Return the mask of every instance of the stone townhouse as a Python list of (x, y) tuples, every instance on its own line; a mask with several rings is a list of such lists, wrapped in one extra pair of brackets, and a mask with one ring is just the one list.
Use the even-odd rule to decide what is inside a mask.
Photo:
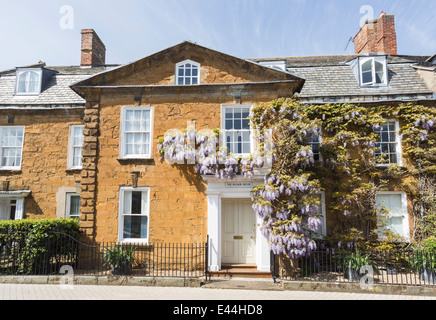
[[(83, 31), (81, 67), (47, 67), (43, 65), (14, 69), (0, 74), (0, 104), (2, 137), (1, 170), (4, 187), (1, 193), (3, 219), (80, 216), (81, 227), (88, 236), (98, 241), (141, 242), (203, 242), (210, 238), (210, 270), (218, 271), (225, 264), (255, 264), (260, 271), (270, 271), (270, 254), (268, 244), (259, 229), (259, 221), (251, 207), (250, 190), (264, 181), (261, 175), (248, 179), (240, 177), (231, 181), (217, 179), (213, 176), (198, 176), (191, 166), (172, 166), (161, 159), (156, 141), (172, 128), (182, 130), (193, 124), (198, 130), (219, 128), (225, 132), (233, 153), (250, 153), (253, 147), (250, 127), (245, 119), (253, 106), (298, 93), (303, 102), (313, 104), (348, 102), (370, 105), (414, 101), (426, 104), (435, 103), (435, 57), (397, 55), (394, 17), (385, 15), (378, 20), (366, 23), (355, 37), (356, 51), (354, 55), (241, 59), (189, 42), (184, 42), (129, 64), (115, 67), (104, 65), (104, 44), (92, 30)], [(409, 203), (405, 194), (394, 190), (380, 195), (380, 200), (387, 201), (402, 217), (394, 226), (406, 239), (410, 231)], [(319, 195), (323, 201), (322, 211), (325, 221), (322, 232), (326, 233), (331, 222), (327, 211), (328, 191)], [(21, 89), (37, 94), (20, 96)], [(401, 153), (392, 156), (392, 161), (401, 161)], [(381, 142), (387, 144), (400, 143), (397, 139)], [(394, 132), (398, 126), (394, 123), (390, 127)], [(323, 140), (313, 142), (314, 147)]]
[(0, 128), (1, 152), (0, 175), (1, 186), (0, 197), (0, 220), (78, 217), (80, 213), (80, 199), (81, 159), (85, 100), (69, 88), (71, 84), (108, 68), (101, 63), (104, 56), (91, 58), (92, 41), (96, 41), (95, 34), (89, 30), (83, 30), (82, 61), (81, 66), (47, 66), (43, 61), (33, 65), (15, 68), (0, 72)]

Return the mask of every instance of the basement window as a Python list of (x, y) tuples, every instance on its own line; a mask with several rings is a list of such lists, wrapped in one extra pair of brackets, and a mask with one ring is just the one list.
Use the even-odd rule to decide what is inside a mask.
[(176, 64), (176, 84), (179, 85), (198, 85), (200, 82), (200, 64), (191, 60), (186, 60)]
[(371, 57), (359, 58), (360, 83), (362, 87), (387, 86), (388, 84), (387, 56), (378, 56), (376, 57)]

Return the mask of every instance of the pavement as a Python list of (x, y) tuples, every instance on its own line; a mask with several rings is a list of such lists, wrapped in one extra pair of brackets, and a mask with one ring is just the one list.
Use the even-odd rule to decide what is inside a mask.
[(101, 285), (57, 284), (0, 283), (0, 300), (97, 300), (162, 301), (259, 301), (308, 300), (415, 300), (436, 300), (436, 296), (416, 295), (407, 295), (367, 293), (333, 292), (281, 290), (269, 281), (254, 281), (235, 279), (230, 282), (217, 281), (200, 287), (175, 287), (141, 286)]

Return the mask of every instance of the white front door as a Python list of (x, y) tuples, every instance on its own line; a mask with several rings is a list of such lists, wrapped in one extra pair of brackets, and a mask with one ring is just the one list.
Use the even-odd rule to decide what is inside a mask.
[(222, 264), (256, 264), (256, 216), (252, 208), (252, 203), (250, 199), (226, 199), (222, 201)]

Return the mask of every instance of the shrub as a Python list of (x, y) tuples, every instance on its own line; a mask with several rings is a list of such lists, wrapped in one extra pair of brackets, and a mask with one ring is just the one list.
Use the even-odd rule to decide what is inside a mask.
[[(62, 241), (69, 237), (77, 239), (79, 235), (79, 224), (77, 220), (71, 219), (43, 219), (41, 220), (0, 221), (0, 274), (34, 274), (46, 270), (48, 262), (51, 261), (52, 255), (61, 254), (71, 254), (75, 249), (71, 241)], [(60, 250), (55, 251), (49, 250), (49, 244), (56, 243), (71, 244), (60, 246)]]
[(134, 253), (135, 255), (135, 248), (127, 246), (128, 247), (121, 246), (117, 246), (112, 249), (107, 249), (104, 254), (103, 259), (103, 264), (106, 266), (111, 267), (112, 271), (114, 275), (126, 275), (130, 272), (132, 267), (135, 260)]

